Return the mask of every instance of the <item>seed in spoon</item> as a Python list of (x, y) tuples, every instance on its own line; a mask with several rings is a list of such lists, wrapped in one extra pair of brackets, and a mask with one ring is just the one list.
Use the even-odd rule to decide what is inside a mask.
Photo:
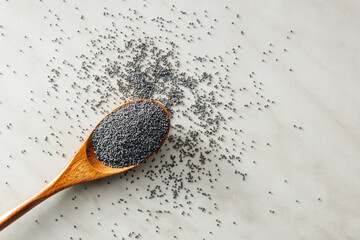
[(160, 147), (166, 136), (169, 126), (169, 118), (163, 108), (159, 105), (151, 101), (146, 100), (142, 101), (134, 101), (114, 111), (110, 114), (97, 126), (92, 135), (93, 145), (95, 149), (95, 153), (98, 159), (108, 166), (116, 168), (124, 167), (138, 164), (148, 157)]

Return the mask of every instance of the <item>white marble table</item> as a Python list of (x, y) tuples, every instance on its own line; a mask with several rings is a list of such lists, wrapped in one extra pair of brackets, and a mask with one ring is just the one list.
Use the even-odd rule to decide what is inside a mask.
[[(171, 196), (166, 204), (163, 199), (139, 200), (146, 192), (147, 179), (143, 178), (133, 184), (118, 176), (69, 188), (47, 200), (0, 233), (0, 239), (137, 239), (180, 239), (358, 239), (360, 232), (360, 80), (360, 30), (359, 1), (242, 1), (83, 1), (9, 1), (0, 2), (0, 213), (4, 212), (39, 190), (63, 168), (80, 145), (79, 137), (85, 137), (102, 116), (89, 114), (88, 118), (80, 117), (81, 123), (56, 114), (55, 108), (62, 113), (77, 99), (75, 94), (63, 95), (53, 92), (48, 82), (51, 68), (46, 66), (50, 61), (55, 65), (66, 59), (80, 66), (81, 61), (75, 57), (88, 50), (86, 44), (95, 36), (85, 30), (97, 28), (99, 35), (114, 22), (129, 34), (133, 33), (127, 26), (138, 27), (148, 35), (153, 36), (164, 34), (150, 19), (158, 17), (174, 21), (167, 28), (180, 35), (198, 37), (202, 39), (189, 43), (180, 37), (173, 40), (178, 44), (185, 62), (188, 51), (194, 55), (223, 56), (229, 67), (229, 80), (236, 91), (235, 104), (243, 118), (235, 118), (231, 123), (245, 132), (236, 141), (247, 143), (248, 150), (237, 167), (248, 174), (246, 181), (241, 181), (230, 166), (223, 167), (219, 181), (211, 191), (212, 202), (200, 197), (192, 199), (191, 211), (183, 198), (176, 199), (176, 204), (183, 203), (184, 209), (173, 208)], [(261, 94), (274, 101), (270, 108), (258, 111), (256, 107), (244, 108), (244, 104), (260, 101), (252, 82), (262, 87)], [(190, 29), (187, 23), (201, 19), (204, 29)], [(121, 17), (128, 16), (135, 18), (134, 8), (148, 23)], [(110, 103), (106, 107), (109, 111), (121, 103)], [(59, 88), (65, 88), (73, 82), (65, 80)], [(200, 211), (197, 206), (204, 206), (211, 214)], [(223, 132), (227, 139), (234, 137), (230, 132)], [(238, 88), (246, 87), (248, 91), (240, 94)], [(80, 105), (72, 104), (75, 110), (81, 112)], [(165, 214), (156, 214), (157, 210), (170, 211)], [(126, 199), (127, 203), (117, 203), (120, 198)], [(193, 187), (209, 187), (208, 183)], [(51, 137), (49, 143), (43, 140), (47, 136)], [(185, 210), (190, 216), (180, 215)], [(235, 54), (231, 51), (240, 45)], [(235, 56), (239, 59), (232, 65)], [(52, 97), (45, 95), (48, 90)]]

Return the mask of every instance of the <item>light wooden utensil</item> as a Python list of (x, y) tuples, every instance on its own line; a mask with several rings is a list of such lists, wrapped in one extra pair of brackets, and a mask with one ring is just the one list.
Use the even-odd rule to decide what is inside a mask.
[[(6, 213), (0, 216), (0, 231), (2, 230), (31, 209), (52, 195), (66, 188), (77, 184), (94, 180), (106, 177), (126, 171), (138, 165), (133, 165), (120, 168), (113, 168), (105, 165), (99, 160), (97, 158), (94, 152), (95, 150), (92, 141), (93, 130), (82, 146), (76, 154), (72, 161), (61, 171), (59, 175), (46, 186), (36, 194)], [(154, 101), (145, 99), (135, 100), (136, 101), (151, 101), (161, 106), (169, 118), (169, 113), (163, 105)], [(170, 127), (170, 119), (167, 133), (161, 145), (155, 152), (158, 151), (165, 141), (168, 135)], [(125, 103), (113, 110), (114, 111), (133, 101), (130, 101)], [(150, 158), (154, 153), (147, 158), (142, 161), (142, 162)], [(94, 129), (99, 125), (98, 124)]]

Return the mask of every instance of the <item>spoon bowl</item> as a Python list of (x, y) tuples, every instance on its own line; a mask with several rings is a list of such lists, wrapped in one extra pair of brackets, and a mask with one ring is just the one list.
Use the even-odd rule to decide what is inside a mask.
[[(93, 145), (92, 136), (93, 132), (104, 119), (110, 114), (116, 110), (132, 102), (137, 101), (150, 101), (154, 103), (159, 105), (165, 112), (169, 119), (171, 118), (170, 117), (169, 113), (165, 107), (160, 103), (152, 100), (145, 99), (141, 99), (137, 100), (133, 100), (125, 103), (116, 108), (111, 112), (104, 117), (95, 127), (85, 142), (82, 148), (84, 147), (86, 152), (86, 157), (89, 162), (93, 168), (104, 174), (109, 174), (108, 176), (123, 172), (128, 170), (138, 165), (133, 165), (119, 168), (115, 168), (104, 165), (97, 157), (95, 153), (95, 149)], [(158, 149), (153, 153), (143, 160), (141, 161), (143, 162), (150, 158), (152, 156), (157, 152), (158, 152), (161, 147), (167, 138), (170, 128), (170, 120), (169, 121), (169, 123), (166, 135), (163, 140)]]
[[(28, 211), (52, 195), (66, 188), (77, 184), (94, 180), (106, 177), (123, 172), (138, 166), (139, 165), (132, 165), (119, 168), (115, 168), (104, 165), (97, 157), (95, 153), (95, 150), (92, 139), (93, 130), (73, 158), (68, 164), (60, 173), (60, 174), (41, 190), (36, 194), (29, 198), (6, 213), (0, 216), (0, 231), (7, 227), (9, 225)], [(169, 117), (169, 113), (163, 105), (155, 101), (146, 99), (140, 99), (127, 102), (114, 109), (112, 112), (134, 101), (150, 101), (162, 107), (168, 117)], [(169, 122), (167, 132), (161, 144), (157, 150), (146, 158), (147, 159), (142, 160), (140, 164), (148, 159), (161, 148), (167, 137), (170, 129), (170, 119)], [(101, 120), (94, 129), (111, 113), (111, 112)]]

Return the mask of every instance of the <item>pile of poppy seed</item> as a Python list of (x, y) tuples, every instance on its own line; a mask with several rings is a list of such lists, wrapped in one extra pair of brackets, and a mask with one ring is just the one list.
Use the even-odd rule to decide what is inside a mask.
[(138, 164), (144, 160), (157, 150), (161, 145), (167, 133), (169, 125), (169, 119), (166, 113), (161, 106), (150, 101), (133, 101), (112, 112), (97, 126), (92, 135), (92, 139), (97, 158), (103, 162), (107, 166), (119, 168)]
[[(229, 130), (238, 135), (240, 130), (226, 127), (226, 119), (219, 110), (224, 111), (236, 112), (232, 102), (224, 102), (222, 92), (230, 88), (227, 78), (223, 79), (219, 78), (215, 83), (212, 74), (206, 72), (190, 75), (180, 71), (179, 48), (174, 42), (168, 41), (162, 44), (155, 38), (147, 37), (127, 40), (121, 44), (117, 41), (116, 33), (107, 35), (100, 35), (98, 40), (91, 41), (92, 45), (91, 55), (84, 54), (79, 57), (82, 61), (81, 69), (77, 70), (78, 79), (87, 81), (92, 78), (92, 85), (98, 86), (99, 99), (86, 100), (92, 104), (92, 108), (96, 113), (110, 96), (115, 96), (124, 102), (134, 99), (150, 99), (160, 102), (166, 107), (175, 123), (171, 127), (168, 139), (165, 143), (164, 151), (170, 151), (170, 157), (165, 159), (164, 155), (158, 154), (150, 163), (154, 168), (150, 166), (145, 172), (145, 177), (154, 182), (162, 182), (165, 189), (159, 184), (155, 185), (146, 198), (165, 197), (164, 191), (171, 190), (173, 198), (177, 198), (181, 191), (190, 192), (186, 183), (194, 183), (203, 181), (200, 175), (209, 182), (217, 181), (216, 176), (220, 176), (220, 172), (213, 176), (205, 166), (214, 160), (211, 167), (219, 168), (217, 161), (225, 161), (232, 165), (232, 161), (240, 161), (240, 155), (231, 154), (228, 148), (222, 149), (219, 143), (225, 140), (220, 130)], [(235, 170), (235, 174), (239, 174), (242, 180), (246, 179), (246, 174), (239, 170)], [(194, 62), (207, 62), (205, 57), (195, 57)], [(204, 196), (211, 199), (209, 194), (200, 188), (199, 192)], [(210, 65), (216, 61), (222, 62), (221, 56), (209, 61)], [(114, 51), (118, 52), (116, 58), (109, 58), (107, 54), (114, 55)], [(110, 32), (115, 33), (120, 30), (114, 29)], [(191, 125), (186, 128), (183, 123)], [(157, 44), (164, 46), (160, 48)]]
[[(221, 175), (221, 166), (228, 164), (233, 167), (234, 173), (241, 180), (245, 181), (247, 176), (243, 169), (237, 169), (235, 162), (241, 162), (242, 156), (245, 150), (245, 142), (241, 143), (241, 150), (233, 138), (225, 140), (224, 132), (230, 132), (234, 137), (242, 133), (241, 129), (228, 124), (229, 120), (240, 117), (234, 105), (235, 89), (231, 87), (228, 74), (230, 67), (221, 55), (213, 56), (196, 56), (189, 52), (184, 52), (182, 48), (168, 37), (154, 36), (148, 36), (139, 30), (129, 27), (132, 32), (132, 36), (142, 36), (137, 38), (128, 36), (113, 21), (112, 25), (103, 30), (96, 29), (86, 29), (90, 34), (97, 32), (97, 36), (86, 45), (88, 50), (76, 56), (76, 63), (66, 60), (59, 62), (54, 61), (49, 63), (52, 74), (48, 76), (53, 89), (58, 92), (63, 81), (63, 76), (68, 77), (71, 73), (78, 78), (70, 85), (76, 92), (76, 104), (81, 104), (82, 112), (87, 117), (86, 111), (91, 110), (97, 115), (103, 116), (116, 106), (135, 99), (150, 99), (162, 103), (170, 113), (171, 122), (169, 135), (159, 153), (145, 162), (141, 168), (128, 171), (120, 176), (130, 180), (131, 184), (136, 183), (136, 179), (143, 178), (148, 178), (148, 186), (143, 193), (138, 193), (141, 198), (166, 198), (170, 195), (175, 199), (180, 196), (187, 199), (196, 195), (211, 199), (210, 190)], [(155, 18), (150, 20), (160, 26), (170, 23), (162, 18)], [(206, 184), (194, 191), (194, 187), (202, 183)], [(79, 141), (84, 141), (85, 133), (83, 128), (84, 136), (78, 136)], [(198, 67), (190, 70), (193, 64)], [(188, 60), (184, 60), (185, 56), (189, 56)], [(239, 91), (247, 91), (244, 87)], [(190, 42), (196, 41), (190, 37)], [(232, 52), (236, 54), (235, 47)]]

